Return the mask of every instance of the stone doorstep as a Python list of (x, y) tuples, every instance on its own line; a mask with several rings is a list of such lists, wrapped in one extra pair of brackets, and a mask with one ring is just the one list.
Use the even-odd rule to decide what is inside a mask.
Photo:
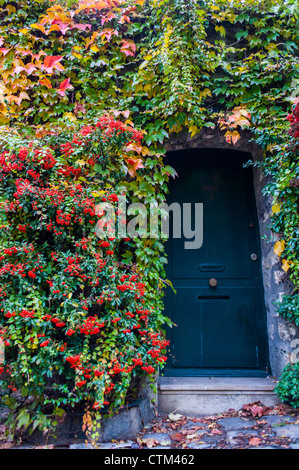
[(248, 394), (249, 392), (258, 394), (263, 393), (273, 394), (276, 383), (271, 378), (267, 377), (260, 378), (252, 377), (171, 377), (159, 377), (158, 387), (159, 393), (168, 392), (188, 392), (188, 394), (193, 392), (198, 393), (205, 393), (217, 392), (217, 394), (230, 392), (239, 394), (242, 393)]
[(241, 377), (178, 377), (160, 377), (158, 385), (158, 409), (160, 413), (167, 413), (174, 412), (190, 416), (201, 416), (224, 412), (230, 409), (241, 409), (244, 404), (260, 401), (266, 406), (275, 406), (281, 402), (274, 392), (275, 382), (269, 378)]

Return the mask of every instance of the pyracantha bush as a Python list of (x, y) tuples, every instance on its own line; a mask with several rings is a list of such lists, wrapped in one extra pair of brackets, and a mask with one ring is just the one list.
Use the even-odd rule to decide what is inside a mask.
[[(103, 201), (111, 202), (120, 217), (124, 216), (118, 208), (118, 196), (126, 194), (128, 201), (135, 199), (136, 171), (143, 171), (156, 198), (163, 198), (151, 179), (161, 168), (152, 164), (160, 159), (151, 159), (150, 171), (135, 150), (141, 147), (142, 132), (108, 115), (104, 115), (93, 124), (58, 133), (54, 131), (38, 138), (24, 138), (15, 133), (1, 135), (0, 178), (2, 196), (1, 211), (2, 246), (0, 260), (0, 325), (5, 344), (5, 361), (1, 368), (2, 385), (7, 387), (6, 403), (21, 411), (21, 423), (29, 424), (31, 420), (29, 403), (34, 399), (34, 416), (41, 417), (41, 413), (57, 413), (57, 409), (69, 409), (86, 403), (95, 409), (119, 409), (128, 399), (128, 391), (137, 378), (154, 375), (165, 360), (166, 343), (161, 327), (165, 319), (161, 313), (161, 290), (158, 285), (159, 276), (154, 273), (162, 270), (157, 258), (163, 263), (161, 252), (163, 245), (157, 240), (109, 237), (97, 238), (95, 227), (105, 212), (97, 212), (96, 206)], [(25, 404), (18, 408), (15, 392), (21, 392)], [(152, 257), (145, 258), (149, 248), (157, 255)]]

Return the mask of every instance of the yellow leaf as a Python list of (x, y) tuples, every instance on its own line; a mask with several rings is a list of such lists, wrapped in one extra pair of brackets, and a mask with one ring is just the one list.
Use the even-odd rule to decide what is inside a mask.
[(68, 298), (71, 299), (72, 295), (72, 293), (69, 293)]
[(82, 167), (82, 166), (86, 164), (86, 161), (85, 161), (81, 159), (82, 160), (77, 160), (75, 163)]
[(280, 212), (281, 210), (281, 203), (275, 203), (272, 207), (272, 215)]
[(9, 14), (16, 13), (16, 8), (12, 5), (7, 5), (6, 10), (8, 10)]
[(82, 55), (78, 53), (73, 51), (72, 54), (73, 56), (79, 59), (83, 58), (82, 57)]
[(232, 142), (234, 146), (239, 139), (240, 137), (240, 134), (237, 132), (239, 131), (234, 130), (232, 133)]
[(151, 90), (152, 86), (149, 82), (148, 84), (144, 85), (144, 91), (148, 91)]
[(198, 134), (199, 130), (196, 125), (192, 125), (189, 127), (189, 131), (191, 134), (191, 139), (194, 135)]
[(45, 32), (45, 27), (43, 25), (36, 23), (32, 24), (31, 23), (31, 27), (39, 30), (43, 32), (44, 34)]
[(282, 259), (282, 268), (286, 273), (292, 265), (294, 263), (291, 261), (289, 261), (285, 259)]
[(96, 45), (95, 44), (91, 46), (90, 49), (91, 50), (95, 52), (97, 52), (101, 49)]
[(274, 246), (274, 253), (279, 256), (281, 256), (282, 252), (285, 250), (285, 241), (283, 240), (281, 241), (277, 241)]
[(77, 118), (76, 117), (73, 113), (69, 112), (65, 113), (64, 113), (63, 117), (66, 119), (67, 119), (72, 122), (76, 122)]
[(225, 28), (222, 26), (215, 26), (215, 30), (218, 31), (219, 31), (220, 35), (223, 37), (225, 37)]

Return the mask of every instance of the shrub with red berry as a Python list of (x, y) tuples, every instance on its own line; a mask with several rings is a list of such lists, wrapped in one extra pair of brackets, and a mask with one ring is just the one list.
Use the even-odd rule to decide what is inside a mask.
[[(2, 248), (0, 259), (0, 324), (5, 343), (5, 362), (1, 368), (1, 381), (8, 386), (7, 402), (29, 416), (28, 422), (42, 414), (57, 413), (57, 408), (67, 410), (87, 404), (96, 409), (106, 408), (117, 409), (127, 401), (131, 385), (143, 377), (155, 374), (165, 361), (166, 341), (160, 326), (167, 320), (161, 313), (162, 307), (161, 276), (163, 272), (163, 246), (157, 239), (97, 238), (95, 227), (100, 215), (96, 215), (96, 205), (103, 201), (108, 201), (117, 208), (118, 196), (125, 193), (128, 201), (139, 200), (143, 180), (136, 174), (141, 171), (147, 180), (146, 196), (164, 201), (164, 186), (154, 178), (157, 172), (161, 173), (161, 157), (151, 156), (150, 165), (133, 150), (141, 146), (142, 132), (108, 115), (104, 115), (93, 124), (58, 133), (51, 131), (40, 137), (27, 138), (15, 133), (1, 134), (0, 179), (2, 196), (1, 209), (1, 226)], [(24, 400), (34, 397), (34, 408), (19, 408), (13, 396), (16, 390), (21, 392)]]

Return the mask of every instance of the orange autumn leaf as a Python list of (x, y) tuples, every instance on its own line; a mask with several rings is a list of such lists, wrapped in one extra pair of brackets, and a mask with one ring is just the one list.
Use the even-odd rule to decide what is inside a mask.
[(143, 168), (144, 166), (141, 159), (137, 159), (129, 158), (127, 161), (129, 165), (128, 172), (131, 175), (129, 176), (135, 177), (137, 169)]
[(39, 82), (40, 84), (46, 86), (49, 90), (49, 88), (53, 88), (52, 87), (51, 81), (47, 78), (46, 78), (42, 80), (39, 80)]

